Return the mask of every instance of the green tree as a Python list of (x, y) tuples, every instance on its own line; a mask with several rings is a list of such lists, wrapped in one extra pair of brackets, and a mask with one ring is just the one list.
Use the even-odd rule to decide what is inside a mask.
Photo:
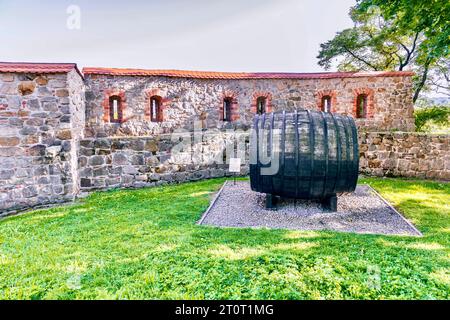
[(328, 70), (335, 62), (339, 71), (358, 71), (411, 70), (417, 74), (414, 78), (415, 88), (413, 100), (416, 101), (421, 91), (439, 87), (447, 92), (449, 87), (448, 76), (449, 70), (450, 26), (450, 2), (446, 0), (359, 0), (350, 11), (350, 16), (354, 23), (354, 27), (338, 32), (333, 39), (322, 44), (318, 57), (321, 66)]

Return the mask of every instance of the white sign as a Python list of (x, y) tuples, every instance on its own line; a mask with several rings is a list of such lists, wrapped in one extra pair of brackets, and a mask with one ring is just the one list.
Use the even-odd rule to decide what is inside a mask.
[(232, 172), (236, 173), (240, 173), (241, 161), (241, 159), (239, 158), (230, 158), (229, 167), (229, 171)]

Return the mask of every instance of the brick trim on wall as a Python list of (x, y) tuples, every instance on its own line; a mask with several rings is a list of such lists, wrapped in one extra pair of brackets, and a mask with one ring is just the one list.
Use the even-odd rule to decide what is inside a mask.
[(238, 97), (238, 93), (230, 90), (227, 90), (222, 93), (222, 97), (219, 106), (219, 113), (220, 111), (219, 118), (222, 122), (223, 120), (223, 105), (224, 99), (228, 98), (231, 99), (231, 122), (238, 120), (239, 120), (240, 117), (239, 112), (239, 105), (237, 97)]
[(366, 95), (367, 97), (367, 102), (366, 119), (368, 119), (373, 118), (374, 114), (374, 106), (375, 104), (374, 93), (373, 89), (367, 88), (359, 88), (353, 90), (354, 97), (353, 100), (353, 105), (352, 116), (356, 118), (357, 118), (357, 112), (358, 96), (362, 94)]
[(266, 112), (268, 113), (272, 112), (272, 94), (269, 92), (267, 92), (257, 91), (253, 93), (252, 98), (251, 108), (251, 112), (255, 114), (257, 113), (257, 99), (261, 97), (265, 98), (266, 100)]
[(165, 121), (164, 120), (164, 111), (170, 104), (171, 100), (166, 97), (166, 92), (159, 88), (154, 88), (146, 91), (145, 92), (145, 107), (144, 111), (145, 115), (145, 120), (151, 121), (151, 109), (150, 100), (152, 97), (156, 97), (160, 99), (160, 115), (158, 121), (159, 122)]
[(336, 112), (337, 108), (337, 95), (335, 90), (321, 90), (316, 93), (316, 97), (317, 105), (318, 110), (319, 110), (323, 111), (322, 104), (322, 98), (325, 96), (330, 96), (331, 98), (331, 112)]
[(118, 123), (122, 123), (127, 121), (126, 112), (127, 107), (125, 91), (124, 90), (112, 89), (108, 89), (104, 91), (104, 99), (102, 104), (104, 113), (103, 114), (103, 121), (109, 123), (110, 121), (110, 99), (112, 96), (116, 96), (120, 97), (120, 106), (122, 114), (122, 118), (120, 122)]

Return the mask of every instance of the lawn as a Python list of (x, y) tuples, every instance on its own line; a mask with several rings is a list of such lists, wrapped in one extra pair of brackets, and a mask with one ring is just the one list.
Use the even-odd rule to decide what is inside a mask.
[(218, 179), (172, 186), (134, 190), (119, 190), (94, 194), (74, 205), (36, 211), (0, 220), (0, 298), (5, 299), (443, 299), (450, 299), (450, 184), (409, 180), (368, 178), (360, 181), (370, 184), (389, 200), (424, 233), (423, 237), (363, 235), (323, 231), (319, 232), (255, 229), (224, 229), (195, 225), (208, 205), (212, 193), (219, 189), (224, 180)]

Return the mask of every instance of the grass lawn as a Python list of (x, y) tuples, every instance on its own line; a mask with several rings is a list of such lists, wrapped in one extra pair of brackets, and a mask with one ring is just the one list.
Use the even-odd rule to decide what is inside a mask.
[(0, 298), (5, 299), (409, 299), (450, 299), (450, 184), (394, 179), (369, 179), (361, 181), (370, 184), (389, 200), (424, 233), (424, 237), (365, 235), (331, 232), (307, 232), (279, 230), (219, 228), (195, 225), (207, 206), (212, 193), (220, 187), (224, 180), (218, 179), (172, 186), (135, 190), (120, 190), (93, 194), (75, 205), (32, 212), (0, 220)]

